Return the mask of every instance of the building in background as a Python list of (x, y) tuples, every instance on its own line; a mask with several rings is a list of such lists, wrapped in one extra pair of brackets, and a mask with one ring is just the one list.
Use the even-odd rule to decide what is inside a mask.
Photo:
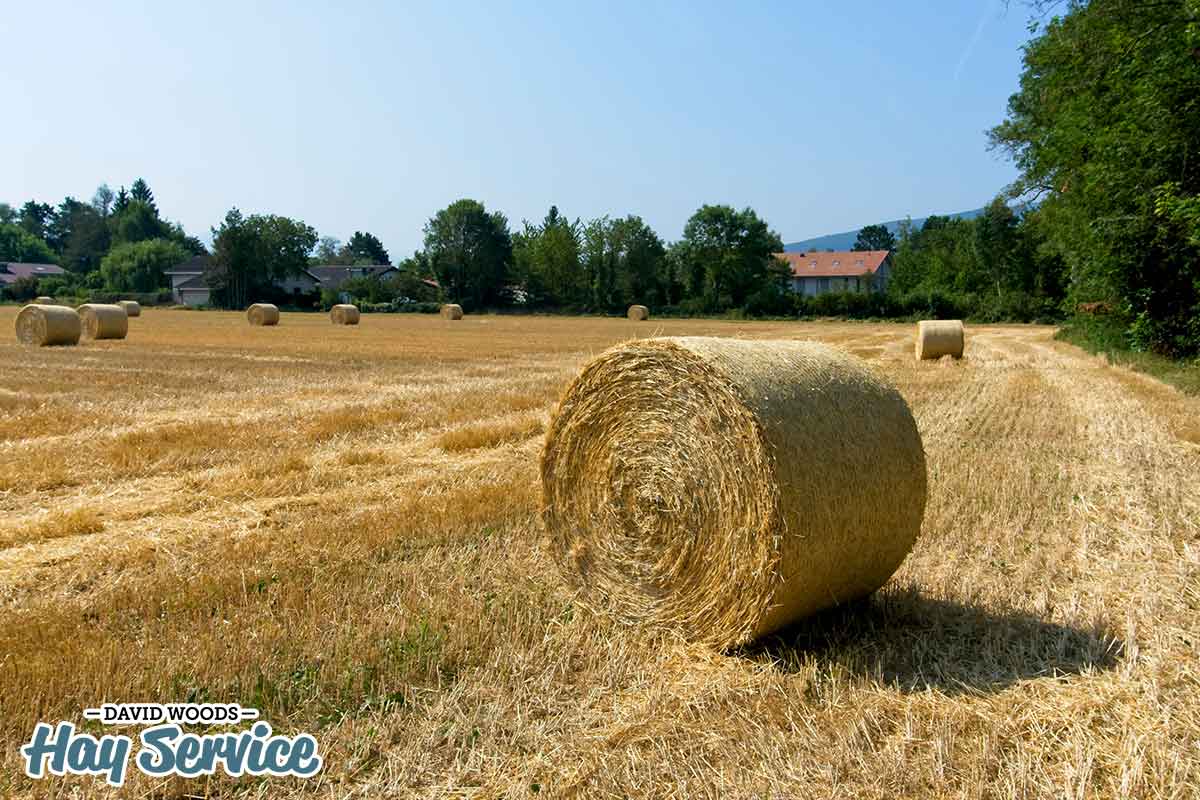
[(775, 255), (788, 263), (791, 270), (791, 290), (807, 296), (841, 292), (881, 292), (885, 290), (892, 268), (891, 252), (886, 250), (868, 251), (784, 252)]

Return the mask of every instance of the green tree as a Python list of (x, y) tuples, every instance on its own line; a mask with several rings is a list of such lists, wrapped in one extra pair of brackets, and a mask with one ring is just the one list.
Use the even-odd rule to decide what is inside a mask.
[(60, 205), (55, 226), (55, 239), (60, 251), (60, 262), (66, 269), (80, 273), (89, 273), (98, 269), (104, 256), (109, 250), (111, 243), (111, 232), (106, 220), (94, 206), (68, 198)]
[(896, 245), (895, 237), (884, 224), (867, 225), (859, 231), (852, 250), (861, 251), (884, 250), (893, 250)]
[(775, 254), (783, 250), (782, 240), (751, 208), (739, 212), (728, 206), (704, 205), (685, 224), (683, 238), (673, 246), (685, 289), (689, 297), (699, 300), (704, 309), (712, 311), (744, 306), (751, 295), (771, 287), (778, 279), (778, 273), (774, 271)]
[(513, 261), (515, 278), (521, 283), (531, 305), (582, 306), (588, 304), (590, 292), (586, 272), (581, 268), (580, 251), (582, 227), (578, 220), (571, 222), (561, 215), (556, 206), (551, 206), (541, 225), (524, 224), (524, 230), (513, 236)]
[(19, 217), (17, 210), (7, 203), (0, 203), (0, 225), (17, 224)]
[(166, 238), (170, 233), (170, 227), (161, 220), (153, 207), (141, 201), (131, 200), (123, 209), (113, 215), (112, 220), (114, 244), (130, 243), (159, 238)]
[(40, 263), (56, 263), (55, 255), (46, 242), (30, 233), (21, 226), (13, 224), (0, 224), (0, 261), (11, 262)]
[(435, 214), (424, 227), (426, 257), (447, 298), (456, 302), (465, 302), (475, 307), (493, 305), (502, 301), (512, 258), (512, 241), (506, 217), (498, 212), (488, 213), (482, 203), (469, 199), (461, 199)]
[(48, 204), (40, 203), (30, 200), (25, 203), (20, 210), (18, 217), (18, 224), (30, 234), (43, 240), (47, 239), (49, 227), (53, 223), (55, 214), (54, 208)]
[(354, 264), (381, 265), (390, 264), (390, 259), (387, 251), (383, 246), (380, 240), (369, 232), (362, 232), (356, 231), (346, 245), (345, 250), (350, 259), (349, 263)]
[(237, 208), (229, 210), (220, 227), (213, 229), (213, 263), (206, 276), (206, 282), (212, 290), (214, 303), (225, 307), (242, 308), (248, 304), (252, 295), (269, 292), (273, 283), (301, 273), (308, 264), (309, 255), (317, 243), (318, 237), (314, 229), (300, 221), (274, 215), (253, 215), (245, 218)]
[(329, 236), (324, 236), (319, 239), (315, 252), (312, 258), (313, 264), (341, 264), (342, 243), (337, 237)]
[(176, 242), (160, 238), (116, 245), (103, 259), (100, 268), (106, 287), (112, 292), (152, 292), (166, 287), (168, 282), (163, 273), (171, 267), (188, 259), (191, 254)]
[(107, 217), (111, 212), (115, 198), (115, 194), (106, 183), (102, 183), (95, 192), (91, 201), (91, 205), (101, 217)]
[(158, 211), (153, 193), (145, 180), (139, 177), (133, 183), (130, 190), (130, 196), (132, 201), (144, 204), (154, 211), (157, 216)]
[(1069, 271), (1072, 301), (1113, 300), (1127, 313), (1129, 341), (1136, 347), (1179, 356), (1200, 352), (1200, 242), (1187, 214), (1171, 213), (1188, 207), (1200, 194), (1200, 31), (1200, 7), (1195, 0), (1096, 0), (1068, 5), (1064, 15), (1054, 18), (1025, 46), (1019, 91), (1009, 99), (1007, 119), (991, 131), (992, 143), (1010, 154), (1021, 172), (1011, 195), (1039, 200), (1040, 229)]

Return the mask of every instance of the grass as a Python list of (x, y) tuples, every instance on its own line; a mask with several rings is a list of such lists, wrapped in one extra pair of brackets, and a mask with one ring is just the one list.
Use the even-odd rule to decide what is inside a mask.
[[(338, 328), (317, 315), (285, 314), (278, 330), (250, 329), (240, 314), (146, 310), (124, 341), (50, 352), (0, 341), (0, 409), (18, 417), (0, 435), (0, 796), (111, 796), (91, 778), (24, 779), (16, 752), (37, 721), (80, 720), (81, 708), (103, 701), (235, 701), (254, 706), (281, 732), (313, 731), (326, 761), (315, 780), (152, 781), (134, 771), (123, 793), (132, 797), (470, 796), (685, 797), (1189, 797), (1200, 783), (1200, 435), (1189, 439), (1200, 401), (1087, 355), (1041, 327), (968, 327), (967, 359), (951, 365), (913, 363), (911, 325), (792, 323), (471, 316), (450, 326), (428, 317), (366, 316), (358, 328)], [(542, 550), (537, 455), (544, 422), (561, 390), (589, 356), (624, 338), (661, 333), (816, 338), (855, 350), (898, 385), (919, 420), (929, 465), (930, 493), (922, 539), (891, 583), (870, 600), (807, 620), (742, 652), (715, 655), (656, 631), (627, 629), (579, 610)]]
[(1173, 359), (1152, 353), (1135, 351), (1128, 347), (1123, 327), (1108, 319), (1080, 317), (1065, 324), (1060, 330), (1058, 337), (1094, 354), (1102, 354), (1114, 365), (1124, 367), (1146, 374), (1171, 385), (1190, 395), (1200, 395), (1200, 360), (1195, 359), (1187, 360)]

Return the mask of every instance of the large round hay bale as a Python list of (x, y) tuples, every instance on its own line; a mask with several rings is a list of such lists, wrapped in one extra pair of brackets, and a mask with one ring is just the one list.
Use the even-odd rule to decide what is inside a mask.
[(53, 298), (48, 296), (37, 296), (34, 301), (35, 304), (44, 305), (55, 305), (55, 302)]
[(947, 355), (961, 359), (964, 349), (964, 334), (963, 323), (959, 320), (918, 321), (915, 348), (916, 360), (937, 359)]
[(445, 304), (440, 308), (440, 313), (443, 318), (451, 320), (462, 320), (464, 315), (461, 305), (457, 304)]
[(330, 315), (332, 323), (336, 325), (358, 325), (360, 320), (360, 311), (355, 305), (347, 304), (337, 304), (332, 307)]
[(76, 345), (81, 337), (82, 323), (80, 316), (74, 309), (65, 306), (29, 304), (23, 307), (18, 313), (15, 320), (15, 328), (18, 341), (22, 343), (43, 346)]
[(649, 309), (643, 305), (631, 305), (627, 312), (627, 319), (634, 321), (646, 321), (649, 317)]
[(128, 317), (125, 311), (121, 306), (113, 304), (83, 304), (76, 309), (81, 319), (84, 338), (97, 340), (106, 339), (124, 339), (128, 331)]
[(273, 326), (278, 324), (280, 319), (280, 312), (274, 304), (256, 303), (249, 306), (247, 310), (247, 318), (251, 326)]
[(129, 300), (121, 300), (116, 304), (124, 309), (128, 317), (140, 317), (141, 311), (140, 305), (137, 301)]
[(591, 361), (567, 390), (550, 424), (542, 454), (543, 516), (555, 560), (586, 606), (606, 609), (624, 622), (668, 625), (692, 639), (723, 648), (742, 644), (823, 608), (866, 595), (883, 585), (910, 551), (919, 532), (926, 500), (926, 470), (922, 444), (913, 416), (900, 393), (851, 355), (814, 342), (747, 341), (690, 337), (640, 340), (612, 348)]

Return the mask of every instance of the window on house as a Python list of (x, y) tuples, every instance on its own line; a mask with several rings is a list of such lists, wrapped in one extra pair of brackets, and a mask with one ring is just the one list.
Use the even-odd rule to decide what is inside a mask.
[(830, 292), (830, 278), (819, 278), (818, 281), (818, 292)]
[(840, 261), (838, 260), (834, 260), (832, 263), (834, 267), (840, 266)]

